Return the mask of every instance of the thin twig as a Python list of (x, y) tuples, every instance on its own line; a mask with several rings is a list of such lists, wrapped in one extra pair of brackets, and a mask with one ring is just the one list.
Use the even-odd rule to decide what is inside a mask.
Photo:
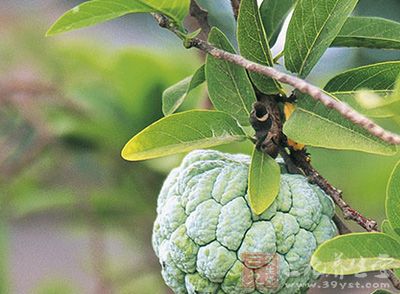
[[(350, 121), (361, 126), (370, 133), (386, 142), (396, 145), (400, 145), (400, 136), (387, 131), (382, 128), (369, 119), (354, 110), (346, 104), (332, 98), (321, 89), (300, 78), (279, 71), (274, 68), (261, 65), (248, 60), (239, 55), (233, 54), (217, 48), (211, 44), (198, 38), (193, 38), (187, 48), (194, 47), (218, 59), (225, 60), (251, 71), (270, 77), (282, 83), (292, 86), (302, 93), (307, 94), (324, 105), (328, 108), (336, 110), (344, 117)], [(332, 185), (322, 176), (312, 166), (305, 150), (298, 151), (291, 149), (291, 159), (297, 167), (300, 167), (307, 176), (330, 196), (343, 213), (345, 219), (353, 220), (368, 232), (377, 232), (377, 222), (364, 216), (345, 202), (342, 196), (342, 192)], [(160, 26), (168, 29), (173, 32), (179, 37), (181, 36), (174, 26), (173, 27), (167, 18), (158, 14), (154, 15)], [(388, 271), (388, 277), (396, 289), (400, 289), (400, 281), (395, 275), (393, 271)], [(339, 228), (344, 232), (351, 232), (344, 223), (340, 221)], [(232, 1), (233, 4), (238, 1)]]
[(333, 220), (337, 227), (340, 235), (348, 234), (352, 232), (351, 231), (347, 226), (337, 214), (335, 214), (333, 218)]
[[(297, 151), (291, 150), (292, 159), (305, 173), (316, 184), (330, 196), (343, 213), (345, 219), (352, 220), (369, 232), (380, 232), (377, 228), (377, 221), (367, 218), (346, 203), (343, 198), (342, 192), (333, 186), (312, 167), (305, 150)], [(341, 220), (336, 214), (334, 220), (339, 230), (340, 234), (344, 234), (351, 233), (351, 231)], [(398, 279), (393, 270), (388, 270), (387, 273), (388, 278), (396, 289), (400, 290), (400, 279)]]
[(316, 184), (330, 196), (343, 213), (346, 220), (352, 220), (369, 232), (373, 232), (377, 231), (377, 223), (375, 220), (369, 219), (364, 216), (352, 207), (343, 199), (342, 192), (329, 183), (319, 172), (315, 170), (313, 166), (312, 166), (305, 150), (291, 150), (291, 154), (292, 158), (296, 165), (300, 167), (310, 179), (314, 183)]
[(397, 277), (393, 270), (388, 270), (387, 272), (388, 278), (396, 289), (400, 290), (400, 279), (398, 278)]
[(258, 73), (272, 78), (282, 83), (292, 86), (302, 93), (307, 94), (324, 105), (328, 108), (333, 109), (340, 113), (346, 119), (360, 126), (376, 137), (377, 137), (388, 143), (396, 145), (400, 145), (400, 136), (385, 130), (371, 120), (356, 111), (346, 104), (337, 100), (336, 100), (327, 94), (321, 89), (299, 78), (279, 71), (274, 68), (261, 65), (248, 60), (239, 55), (230, 53), (217, 48), (210, 44), (195, 37), (192, 42), (192, 46), (204, 51), (216, 58), (228, 61), (238, 65), (250, 71)]
[[(239, 55), (230, 53), (217, 48), (211, 44), (198, 38), (193, 38), (188, 46), (189, 48), (194, 47), (207, 53), (216, 58), (228, 61), (244, 68), (249, 71), (270, 77), (280, 82), (291, 86), (301, 92), (310, 96), (315, 100), (320, 102), (328, 108), (333, 109), (340, 113), (346, 119), (360, 126), (376, 137), (388, 143), (395, 145), (400, 145), (400, 136), (385, 130), (368, 118), (359, 113), (346, 104), (333, 98), (321, 89), (304, 80), (289, 74), (284, 73), (274, 68), (258, 64), (246, 59)], [(168, 29), (179, 36), (177, 31), (165, 16), (157, 14), (154, 15), (160, 26)]]
[(190, 15), (196, 19), (205, 36), (209, 36), (208, 35), (211, 29), (208, 21), (208, 12), (200, 7), (196, 1), (197, 0), (192, 0), (190, 4)]
[(238, 17), (240, 6), (240, 0), (231, 0), (231, 3), (235, 19), (239, 18)]

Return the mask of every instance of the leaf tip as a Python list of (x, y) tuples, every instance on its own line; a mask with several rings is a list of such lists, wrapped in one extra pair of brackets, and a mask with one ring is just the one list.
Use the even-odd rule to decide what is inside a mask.
[(121, 156), (124, 160), (129, 161), (136, 161), (138, 160), (135, 155), (135, 153), (132, 149), (132, 141), (136, 138), (134, 137), (129, 141), (127, 142), (121, 151)]
[(253, 205), (251, 205), (251, 207), (254, 213), (258, 216), (262, 214), (266, 209), (263, 209), (257, 208)]
[(45, 34), (45, 37), (51, 37), (57, 34), (57, 33), (52, 30), (52, 27), (50, 27)]

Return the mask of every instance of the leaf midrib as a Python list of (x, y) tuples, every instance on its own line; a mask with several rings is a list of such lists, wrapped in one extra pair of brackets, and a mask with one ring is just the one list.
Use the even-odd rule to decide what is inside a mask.
[(309, 47), (307, 52), (305, 58), (304, 58), (299, 71), (299, 74), (302, 75), (302, 73), (310, 55), (313, 50), (315, 44), (319, 39), (322, 32), (330, 19), (332, 12), (336, 7), (338, 3), (338, 1), (336, 1), (334, 6), (329, 13), (328, 17), (326, 19), (323, 24), (323, 25), (315, 37), (310, 47)]
[(348, 128), (334, 121), (328, 119), (319, 115), (314, 112), (307, 110), (301, 107), (299, 107), (298, 110), (302, 111), (318, 118), (324, 121), (326, 121), (335, 125), (338, 126), (338, 127), (351, 132), (362, 137), (375, 144), (379, 143), (378, 142), (371, 138), (365, 135), (350, 128)]
[[(104, 18), (116, 15), (120, 16), (124, 15), (141, 11), (146, 8), (152, 11), (160, 11), (159, 9), (140, 0), (135, 0), (144, 7), (133, 9), (128, 6), (113, 1), (101, 0), (99, 1), (89, 2), (85, 2), (78, 6), (77, 7), (89, 6), (90, 5), (96, 9), (96, 5), (99, 5), (103, 2), (105, 4), (111, 4), (117, 6), (117, 5), (123, 8), (126, 8), (126, 11), (118, 11), (120, 12), (112, 11), (108, 12), (110, 13), (105, 13), (100, 16), (92, 16), (88, 17), (93, 21), (104, 19)], [(88, 22), (88, 18), (73, 22), (73, 27), (79, 27), (83, 23)], [(173, 19), (176, 19), (174, 15), (167, 11), (162, 10), (162, 13)], [(64, 31), (62, 27), (54, 32)], [(97, 9), (103, 9), (105, 7), (97, 6)], [(56, 22), (54, 25), (58, 24)], [(70, 12), (73, 10), (69, 11)]]

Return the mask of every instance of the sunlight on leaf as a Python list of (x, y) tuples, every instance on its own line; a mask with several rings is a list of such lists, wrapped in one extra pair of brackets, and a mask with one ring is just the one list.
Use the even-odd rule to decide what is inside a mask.
[(200, 85), (205, 81), (205, 69), (202, 65), (195, 73), (194, 75), (187, 78), (170, 87), (164, 91), (162, 96), (163, 106), (162, 105), (164, 115), (169, 115), (175, 112), (179, 107), (185, 100), (190, 92)]
[(271, 157), (255, 149), (254, 149), (251, 162), (249, 176), (249, 196), (251, 208), (258, 215), (262, 214), (274, 201), (278, 195), (280, 184), (280, 168), (278, 163)]
[(393, 155), (396, 151), (396, 147), (381, 140), (372, 135), (367, 131), (359, 126), (347, 120), (335, 110), (329, 109), (309, 96), (301, 94), (298, 97), (298, 101), (296, 109), (284, 126), (284, 133), (290, 138), (296, 142), (311, 146), (331, 149), (352, 150), (384, 155)]
[(297, 73), (303, 78), (307, 76), (336, 37), (346, 20), (357, 4), (358, 0), (322, 0), (318, 1), (310, 0), (299, 0), (295, 7), (293, 15), (288, 28), (285, 46), (285, 66), (291, 71)]
[(67, 12), (57, 20), (47, 32), (48, 36), (81, 28), (90, 26), (123, 16), (130, 13), (145, 13), (156, 12), (164, 14), (180, 25), (187, 14), (188, 14), (190, 1), (188, 0), (115, 0), (111, 1), (107, 0), (90, 0), (79, 5)]
[(311, 260), (311, 264), (316, 271), (326, 274), (333, 274), (346, 275), (385, 269), (400, 268), (400, 244), (396, 240), (385, 234), (381, 233), (353, 233), (336, 237), (322, 244), (315, 252)]
[(244, 140), (246, 136), (238, 124), (236, 120), (226, 113), (215, 111), (192, 110), (192, 111), (183, 112), (165, 117), (146, 128), (130, 140), (122, 150), (122, 157), (127, 160), (134, 161), (149, 159), (184, 152), (188, 152), (197, 149), (206, 148)]

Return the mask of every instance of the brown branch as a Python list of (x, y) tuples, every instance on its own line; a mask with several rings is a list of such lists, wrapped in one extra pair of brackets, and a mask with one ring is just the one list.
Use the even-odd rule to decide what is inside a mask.
[[(341, 191), (334, 187), (313, 168), (307, 155), (304, 150), (300, 151), (291, 150), (291, 156), (294, 162), (300, 167), (310, 179), (330, 196), (343, 213), (345, 219), (352, 220), (369, 232), (380, 232), (377, 228), (377, 222), (364, 216), (345, 202), (342, 196), (342, 191)], [(347, 234), (352, 232), (341, 219), (335, 214), (334, 221), (338, 227), (340, 234)], [(387, 271), (388, 278), (396, 289), (400, 290), (400, 278), (399, 280), (392, 269)]]
[(400, 290), (400, 280), (396, 275), (393, 270), (388, 270), (387, 272), (388, 278), (396, 289)]
[(211, 28), (208, 21), (208, 12), (200, 7), (196, 1), (197, 0), (192, 0), (190, 4), (190, 15), (196, 19), (205, 36), (207, 37), (211, 29)]
[(321, 89), (313, 85), (302, 79), (279, 71), (274, 68), (261, 65), (248, 60), (239, 55), (233, 54), (217, 48), (210, 44), (202, 40), (196, 38), (192, 40), (192, 46), (206, 52), (216, 58), (228, 61), (238, 65), (250, 71), (258, 73), (272, 78), (282, 83), (292, 86), (302, 93), (307, 94), (324, 105), (328, 108), (333, 109), (340, 113), (346, 119), (360, 126), (376, 137), (377, 137), (386, 142), (395, 145), (400, 145), (400, 136), (385, 130), (371, 120), (356, 111), (346, 104), (337, 100), (336, 100), (327, 94)]
[[(388, 143), (395, 145), (400, 145), (400, 136), (385, 130), (371, 120), (356, 111), (346, 104), (333, 98), (321, 89), (300, 78), (282, 72), (274, 68), (255, 63), (239, 55), (230, 53), (217, 48), (211, 44), (198, 38), (194, 38), (187, 44), (187, 48), (194, 47), (205, 52), (218, 59), (225, 60), (242, 67), (249, 71), (261, 74), (293, 87), (302, 93), (309, 95), (315, 100), (320, 102), (328, 108), (333, 109), (340, 113), (346, 119), (360, 126), (376, 137)], [(154, 15), (160, 26), (168, 29), (176, 34), (180, 37), (181, 35), (165, 16), (157, 14)]]
[(333, 218), (333, 220), (337, 227), (340, 235), (348, 234), (352, 232), (351, 231), (347, 226), (337, 214), (335, 214)]
[(278, 156), (282, 143), (283, 135), (282, 130), (283, 124), (279, 107), (274, 96), (264, 95), (260, 93), (257, 93), (257, 102), (253, 104), (253, 109), (250, 115), (250, 123), (255, 131), (256, 143), (256, 148), (274, 158)]
[[(189, 44), (186, 44), (188, 48), (194, 47), (218, 59), (225, 60), (242, 67), (249, 71), (261, 74), (293, 87), (302, 93), (307, 94), (317, 101), (321, 102), (328, 108), (338, 111), (343, 117), (356, 124), (362, 127), (371, 134), (393, 145), (400, 145), (400, 136), (387, 131), (382, 128), (369, 119), (354, 110), (346, 104), (332, 98), (321, 89), (300, 78), (279, 71), (274, 68), (258, 64), (246, 59), (239, 55), (233, 54), (217, 48), (211, 44), (198, 38), (193, 38)], [(298, 151), (291, 149), (291, 159), (296, 166), (300, 168), (309, 178), (330, 196), (343, 213), (345, 219), (352, 220), (369, 232), (377, 232), (377, 222), (364, 216), (344, 201), (341, 191), (336, 188), (332, 185), (322, 176), (312, 166), (305, 150)], [(180, 37), (182, 36), (171, 24), (167, 18), (161, 15), (154, 15), (160, 26), (168, 29)], [(400, 289), (400, 281), (395, 275), (393, 271), (388, 271), (388, 277), (396, 289)], [(350, 231), (344, 223), (340, 219), (336, 218), (337, 223), (341, 226), (339, 228), (343, 232), (349, 233)], [(283, 150), (278, 150), (281, 154)], [(231, 1), (233, 3), (238, 1)]]
[(231, 0), (231, 3), (235, 19), (237, 20), (239, 14), (240, 4), (240, 0)]
[(369, 232), (377, 231), (377, 222), (373, 220), (367, 218), (353, 208), (344, 200), (342, 195), (342, 191), (336, 188), (332, 185), (321, 175), (314, 168), (311, 164), (308, 156), (305, 150), (295, 151), (297, 150), (291, 150), (291, 155), (293, 160), (297, 166), (299, 166), (310, 179), (312, 182), (316, 184), (330, 196), (343, 213), (346, 220), (352, 220)]

